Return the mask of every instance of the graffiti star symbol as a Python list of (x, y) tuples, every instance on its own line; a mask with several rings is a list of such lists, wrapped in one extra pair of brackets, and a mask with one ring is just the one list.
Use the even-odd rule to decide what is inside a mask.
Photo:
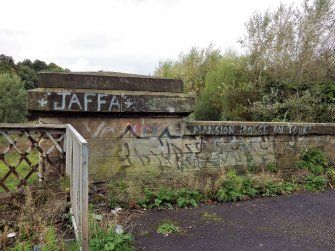
[(133, 104), (133, 102), (131, 102), (128, 98), (127, 101), (128, 102), (124, 102), (127, 106), (128, 110)]
[(39, 105), (43, 107), (48, 104), (48, 101), (43, 98), (39, 100), (36, 101), (40, 104)]

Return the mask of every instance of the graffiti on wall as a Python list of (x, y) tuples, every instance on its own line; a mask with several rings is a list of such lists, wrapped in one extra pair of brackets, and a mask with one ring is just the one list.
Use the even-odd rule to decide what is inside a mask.
[[(311, 134), (309, 127), (298, 126), (289, 128), (286, 124), (282, 127), (263, 128), (254, 135), (240, 135), (235, 131), (235, 135), (192, 134), (185, 130), (182, 123), (177, 123), (167, 126), (162, 120), (159, 123), (140, 119), (129, 122), (125, 119), (120, 123), (98, 121), (94, 124), (84, 124), (94, 144), (92, 148), (97, 149), (94, 156), (96, 160), (103, 159), (103, 164), (106, 169), (111, 168), (111, 172), (115, 173), (160, 172), (179, 171), (183, 172), (192, 171), (223, 169), (234, 167), (242, 169), (257, 170), (261, 167), (265, 168), (267, 164), (282, 161), (288, 156), (293, 160), (309, 145), (319, 144), (321, 136)], [(273, 134), (262, 134), (263, 130), (277, 131)], [(297, 130), (303, 133), (307, 132), (307, 135), (294, 134)], [(236, 130), (237, 126), (221, 130)], [(250, 130), (246, 127), (245, 131)]]
[(311, 130), (313, 126), (307, 125), (303, 126), (291, 125), (277, 125), (273, 126), (267, 125), (257, 125), (253, 126), (241, 125), (189, 125), (188, 130), (194, 135), (199, 135), (197, 134), (206, 135), (260, 135), (279, 134), (283, 134), (294, 135), (298, 134), (300, 135), (304, 135), (308, 134)]
[(40, 108), (48, 107), (54, 111), (80, 111), (85, 112), (89, 111), (100, 112), (107, 112), (120, 111), (121, 108), (128, 110), (135, 110), (136, 104), (134, 97), (130, 97), (126, 95), (121, 94), (91, 93), (60, 92), (49, 92), (44, 94), (36, 100), (37, 103)]
[(171, 132), (169, 127), (162, 129), (159, 135), (151, 137), (142, 137), (137, 134), (137, 130), (129, 123), (123, 130), (118, 141), (118, 147), (117, 156), (122, 168), (131, 168), (136, 169), (142, 166), (158, 166), (163, 172), (170, 169), (187, 170), (199, 170), (209, 168), (218, 168), (234, 166), (260, 165), (275, 161), (274, 151), (270, 136), (261, 136), (247, 139), (241, 136), (219, 137), (203, 137), (205, 136), (183, 137), (180, 135), (175, 135)]

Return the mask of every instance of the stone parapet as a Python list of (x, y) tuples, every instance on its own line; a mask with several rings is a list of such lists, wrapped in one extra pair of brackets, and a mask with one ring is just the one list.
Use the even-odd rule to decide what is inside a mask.
[(77, 89), (113, 90), (134, 91), (165, 92), (179, 93), (183, 92), (183, 84), (181, 80), (159, 78), (155, 77), (131, 74), (112, 72), (104, 72), (72, 72), (60, 73), (48, 72), (40, 73), (38, 86), (41, 88), (54, 88)]
[[(258, 171), (265, 170), (268, 165), (275, 165), (284, 175), (290, 175), (297, 161), (302, 153), (308, 149), (315, 148), (319, 148), (324, 150), (331, 165), (335, 163), (335, 154), (333, 149), (335, 148), (335, 124), (329, 123), (300, 123), (246, 122), (227, 122), (196, 121), (184, 123), (184, 133), (183, 138), (187, 138), (187, 141), (201, 142), (196, 154), (192, 156), (194, 168), (203, 169), (217, 169), (234, 168), (242, 172), (248, 171)], [(184, 159), (189, 158), (185, 154)]]
[[(310, 148), (322, 148), (326, 153), (331, 164), (335, 162), (335, 155), (333, 151), (335, 145), (334, 124), (271, 123), (227, 122), (183, 122), (177, 118), (85, 118), (73, 118), (65, 117), (61, 118), (41, 117), (41, 123), (70, 123), (88, 139), (90, 150), (90, 181), (107, 181), (114, 177), (124, 177), (151, 173), (160, 174), (186, 175), (200, 173), (212, 173), (233, 168), (242, 173), (246, 171), (256, 171), (266, 170), (267, 165), (276, 165), (284, 175), (289, 174), (302, 152)], [(212, 130), (208, 131), (209, 126), (233, 127), (231, 132), (213, 135)], [(252, 129), (240, 130), (233, 129), (251, 126), (256, 133), (247, 133)], [(207, 129), (194, 132), (193, 127), (200, 125)], [(267, 125), (269, 133), (265, 134), (262, 130), (255, 130)], [(273, 131), (274, 126), (287, 129)], [(308, 130), (300, 129), (293, 130), (293, 128), (308, 128)]]

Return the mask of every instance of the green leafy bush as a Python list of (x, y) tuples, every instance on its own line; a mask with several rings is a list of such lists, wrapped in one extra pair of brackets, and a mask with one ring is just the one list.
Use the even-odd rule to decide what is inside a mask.
[(275, 195), (281, 194), (281, 188), (280, 184), (277, 184), (272, 181), (268, 181), (267, 183), (266, 181), (264, 188), (264, 193), (263, 191), (262, 196), (277, 196)]
[(308, 149), (301, 154), (300, 160), (296, 162), (296, 167), (306, 169), (310, 172), (315, 175), (319, 175), (324, 174), (325, 170), (328, 166), (328, 161), (326, 156), (323, 150), (319, 149)]
[(172, 205), (175, 200), (176, 202), (175, 194), (174, 192), (168, 189), (166, 189), (162, 188), (157, 191), (159, 192), (154, 192), (154, 191), (147, 187), (145, 187), (144, 190), (144, 195), (145, 195), (144, 199), (139, 202), (140, 205), (145, 208), (161, 208), (165, 207), (170, 208), (174, 207)]
[(280, 189), (282, 194), (290, 194), (298, 190), (299, 188), (298, 184), (293, 182), (286, 182), (282, 184), (281, 183), (281, 187)]
[(140, 205), (145, 208), (171, 208), (175, 205), (181, 208), (189, 206), (193, 207), (197, 207), (199, 203), (203, 198), (202, 194), (198, 190), (185, 188), (173, 190), (164, 188), (160, 188), (157, 193), (147, 187), (144, 190), (144, 195), (145, 195), (144, 199), (139, 202)]
[(262, 196), (266, 197), (271, 196), (275, 196), (283, 194), (289, 194), (294, 192), (298, 190), (299, 186), (297, 183), (291, 182), (285, 182), (271, 178), (267, 176), (263, 176), (255, 175), (249, 176), (237, 175), (235, 171), (230, 171), (225, 178), (221, 183), (221, 186), (217, 193), (216, 198), (218, 201), (223, 202), (236, 201), (254, 197), (258, 196)]
[(315, 192), (319, 191), (323, 191), (326, 188), (327, 182), (326, 178), (324, 176), (320, 176), (310, 175), (306, 177), (305, 178), (305, 183), (304, 188), (308, 191)]
[(221, 184), (221, 188), (219, 190), (217, 194), (217, 197), (218, 201), (222, 202), (237, 201), (242, 199), (245, 195), (243, 192), (243, 180), (244, 180), (242, 176), (238, 176), (234, 170), (228, 172), (226, 179), (223, 180)]
[(242, 193), (251, 198), (252, 198), (258, 195), (259, 193), (259, 191), (255, 188), (253, 183), (251, 179), (247, 177), (244, 177), (242, 183)]
[(256, 94), (252, 84), (249, 80), (249, 76), (247, 70), (247, 59), (236, 55), (233, 53), (224, 55), (220, 61), (216, 69), (208, 73), (206, 77), (206, 85), (200, 97), (197, 102), (194, 114), (197, 120), (246, 120), (248, 109), (245, 108), (250, 105), (250, 101), (253, 100)]
[(198, 207), (198, 203), (201, 201), (202, 197), (202, 196), (198, 190), (182, 188), (183, 189), (177, 190), (176, 194), (177, 196), (177, 206), (181, 208), (189, 206), (196, 207)]

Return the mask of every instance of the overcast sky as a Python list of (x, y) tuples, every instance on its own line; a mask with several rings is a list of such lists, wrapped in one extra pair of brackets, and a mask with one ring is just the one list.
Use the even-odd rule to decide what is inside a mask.
[(180, 52), (187, 52), (192, 46), (205, 47), (212, 43), (223, 51), (229, 47), (240, 50), (237, 40), (243, 36), (245, 23), (256, 10), (263, 11), (268, 8), (275, 9), (280, 3), (289, 4), (295, 2), (300, 5), (301, 1), (287, 0), (142, 0), (97, 0), (93, 1), (79, 0), (59, 0), (55, 1), (43, 0), (6, 0), (1, 2), (0, 43), (0, 54), (5, 54), (13, 57), (16, 62), (28, 58), (32, 60), (39, 59), (48, 62), (54, 62), (73, 71), (117, 71), (144, 74), (152, 73), (160, 60), (177, 58)]

